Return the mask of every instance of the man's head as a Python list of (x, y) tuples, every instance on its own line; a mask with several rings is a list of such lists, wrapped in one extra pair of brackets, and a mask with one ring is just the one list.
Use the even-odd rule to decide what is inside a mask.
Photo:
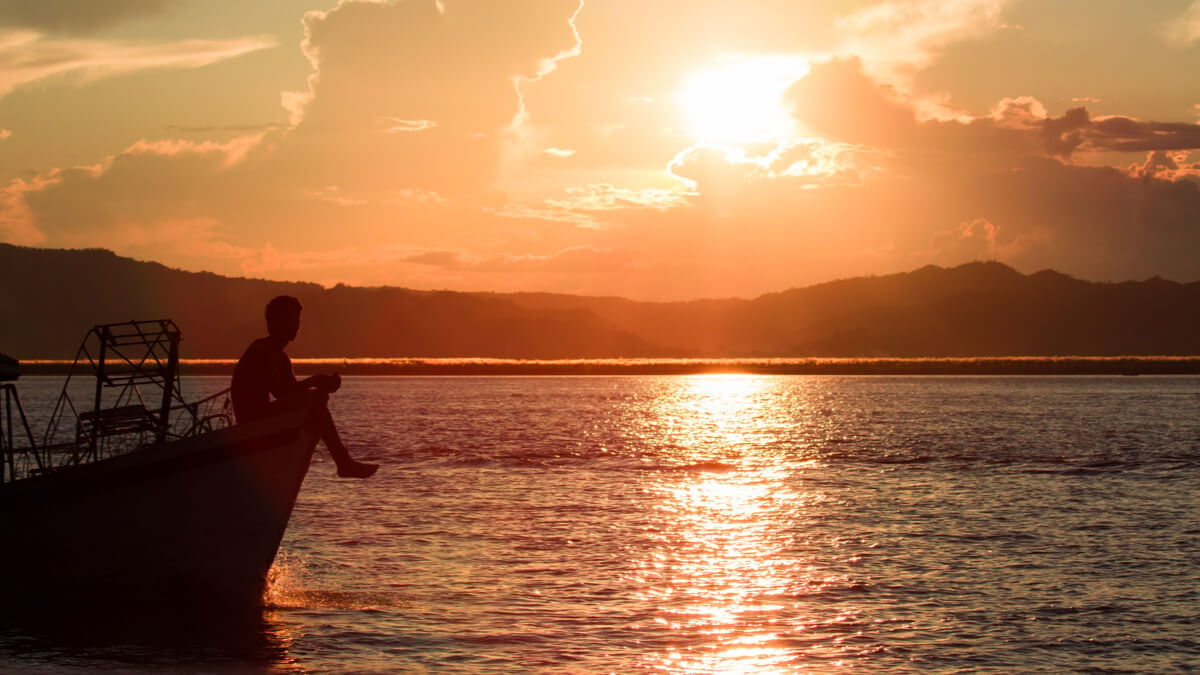
[(265, 315), (269, 334), (273, 337), (281, 338), (290, 341), (296, 338), (299, 329), (302, 306), (298, 299), (291, 296), (284, 295), (273, 298), (266, 306)]

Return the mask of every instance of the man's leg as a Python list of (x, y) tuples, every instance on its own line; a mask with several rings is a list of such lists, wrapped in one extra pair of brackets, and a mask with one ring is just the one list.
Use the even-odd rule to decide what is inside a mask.
[(308, 420), (311, 430), (322, 440), (334, 461), (337, 467), (337, 472), (340, 477), (367, 478), (374, 474), (378, 468), (377, 464), (358, 462), (351, 457), (340, 436), (327, 406), (327, 395), (318, 393), (309, 414)]

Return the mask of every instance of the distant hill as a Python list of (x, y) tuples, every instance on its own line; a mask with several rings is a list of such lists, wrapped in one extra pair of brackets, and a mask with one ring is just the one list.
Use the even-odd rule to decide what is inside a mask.
[(972, 263), (949, 269), (930, 266), (909, 273), (841, 280), (747, 299), (661, 303), (552, 294), (506, 294), (416, 291), (398, 288), (321, 287), (315, 284), (275, 282), (187, 272), (120, 257), (108, 251), (33, 249), (0, 244), (0, 351), (25, 359), (72, 357), (90, 325), (143, 318), (173, 317), (183, 330), (185, 358), (237, 357), (248, 341), (264, 332), (261, 311), (266, 300), (278, 294), (296, 295), (305, 306), (306, 324), (289, 352), (295, 357), (488, 357), (492, 358), (741, 357), (847, 357), (1200, 355), (1200, 283), (1183, 284), (1159, 279), (1118, 283), (1085, 282), (1048, 270), (1025, 276), (999, 263)]

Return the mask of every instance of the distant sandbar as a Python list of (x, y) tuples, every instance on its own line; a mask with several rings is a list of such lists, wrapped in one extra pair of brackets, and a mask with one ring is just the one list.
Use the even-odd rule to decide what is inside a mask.
[[(1200, 356), (1135, 356), (1073, 357), (957, 357), (935, 358), (804, 358), (720, 359), (584, 359), (558, 360), (458, 358), (355, 358), (294, 359), (294, 367), (298, 375), (335, 371), (347, 376), (370, 375), (672, 375), (724, 373), (769, 374), (853, 375), (1137, 375), (1200, 374)], [(230, 375), (235, 363), (234, 359), (195, 359), (182, 361), (181, 372), (185, 375)], [(70, 361), (22, 361), (21, 370), (24, 375), (64, 375), (71, 367)]]

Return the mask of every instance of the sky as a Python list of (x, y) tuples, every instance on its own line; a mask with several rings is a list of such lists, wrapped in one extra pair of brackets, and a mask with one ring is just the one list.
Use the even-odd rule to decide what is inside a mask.
[(283, 280), (472, 291), (541, 291), (660, 300), (754, 296), (841, 278), (996, 259), (1028, 274), (1048, 267), (1090, 281), (1200, 278), (1200, 0), (341, 0), (0, 0), (0, 241), (34, 247), (99, 248), (188, 270)]

